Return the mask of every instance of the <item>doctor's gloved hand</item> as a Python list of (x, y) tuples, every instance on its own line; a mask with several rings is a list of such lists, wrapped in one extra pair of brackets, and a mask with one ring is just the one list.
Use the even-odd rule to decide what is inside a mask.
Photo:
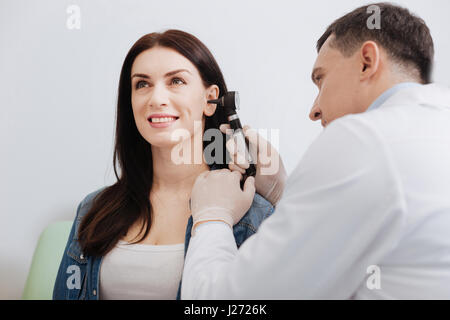
[(255, 192), (254, 177), (250, 177), (246, 179), (243, 190), (240, 188), (240, 182), (242, 175), (238, 172), (232, 172), (226, 168), (220, 170), (206, 171), (199, 175), (196, 180), (192, 189), (190, 203), (193, 220), (192, 234), (194, 235), (196, 226), (202, 222), (211, 221), (222, 221), (228, 224), (232, 228), (235, 224), (241, 220), (252, 204)]
[[(255, 131), (248, 126), (243, 126), (244, 136), (249, 140), (249, 151), (254, 161), (256, 167), (255, 186), (258, 193), (270, 202), (274, 207), (279, 201), (283, 193), (287, 178), (287, 174), (280, 156), (275, 148)], [(249, 165), (244, 156), (235, 152), (238, 148), (234, 139), (229, 139), (226, 144), (227, 149), (232, 159), (229, 165), (229, 169), (244, 174)], [(225, 134), (230, 135), (232, 131), (229, 124), (222, 124), (219, 129)]]

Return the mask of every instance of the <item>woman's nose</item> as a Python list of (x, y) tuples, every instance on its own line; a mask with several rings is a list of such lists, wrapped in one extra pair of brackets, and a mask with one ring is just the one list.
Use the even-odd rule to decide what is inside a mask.
[(153, 88), (149, 103), (151, 107), (155, 107), (166, 106), (168, 105), (168, 95), (167, 90), (162, 86), (157, 86), (156, 84), (154, 88)]

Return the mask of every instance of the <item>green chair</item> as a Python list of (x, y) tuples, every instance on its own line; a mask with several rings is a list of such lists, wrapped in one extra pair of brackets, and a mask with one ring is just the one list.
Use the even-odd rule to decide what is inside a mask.
[(23, 292), (22, 299), (27, 300), (51, 300), (53, 295), (53, 289), (59, 267), (73, 222), (74, 221), (63, 221), (50, 224), (41, 234), (39, 239), (33, 256), (31, 265)]

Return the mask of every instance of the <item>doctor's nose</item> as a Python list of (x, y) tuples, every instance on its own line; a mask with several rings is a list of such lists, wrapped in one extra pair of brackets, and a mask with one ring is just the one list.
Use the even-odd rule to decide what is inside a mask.
[(314, 105), (311, 110), (309, 116), (309, 117), (312, 121), (316, 121), (321, 119), (322, 115), (321, 111), (320, 110), (317, 105)]

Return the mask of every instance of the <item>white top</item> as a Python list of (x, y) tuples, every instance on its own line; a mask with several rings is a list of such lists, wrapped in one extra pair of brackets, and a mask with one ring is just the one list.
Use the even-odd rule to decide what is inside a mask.
[(450, 299), (450, 89), (433, 84), (398, 90), (379, 107), (360, 114), (348, 115), (331, 123), (313, 143), (288, 179), (284, 194), (274, 214), (263, 222), (258, 231), (237, 249), (231, 228), (223, 223), (204, 223), (199, 226), (188, 248), (183, 276), (182, 299), (349, 299)]
[(130, 299), (164, 299), (171, 300), (176, 298), (183, 267), (184, 259), (184, 243), (171, 245), (130, 244), (127, 242), (120, 240), (116, 246), (103, 258), (100, 270), (100, 283), (99, 298), (107, 300), (116, 299), (121, 299), (125, 300)]

